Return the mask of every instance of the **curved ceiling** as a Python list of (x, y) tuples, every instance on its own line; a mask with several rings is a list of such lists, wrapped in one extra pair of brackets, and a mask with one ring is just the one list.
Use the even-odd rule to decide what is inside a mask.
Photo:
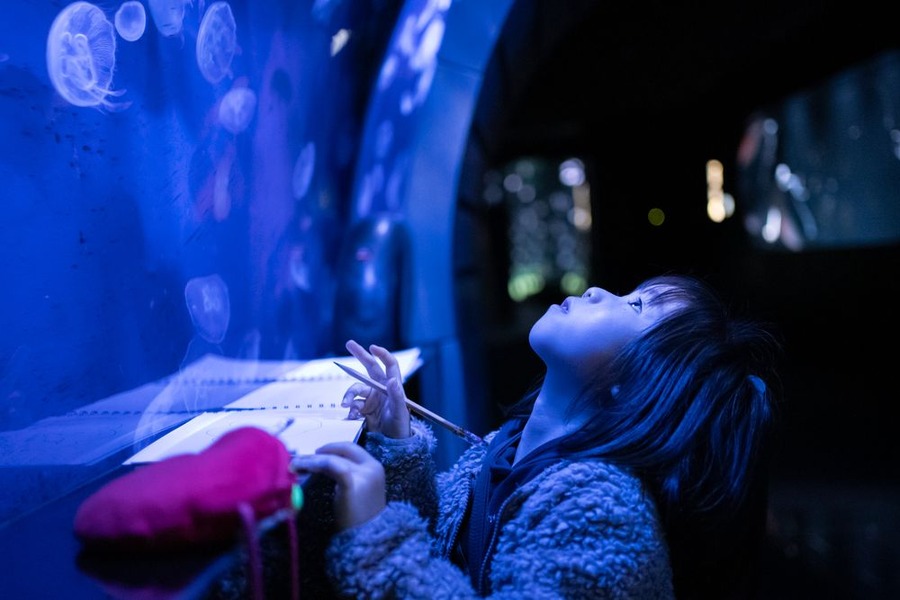
[(761, 106), (816, 83), (897, 43), (895, 25), (872, 0), (854, 3), (789, 1), (774, 4), (745, 1), (725, 2), (671, 3), (660, 0), (639, 3), (557, 2), (521, 0), (514, 5), (497, 51), (495, 71), (503, 77), (511, 94), (504, 101), (504, 128), (495, 132), (500, 156), (530, 148), (579, 147), (589, 145), (592, 137), (626, 128), (632, 131), (638, 124), (665, 121), (673, 114), (713, 114), (734, 121)]

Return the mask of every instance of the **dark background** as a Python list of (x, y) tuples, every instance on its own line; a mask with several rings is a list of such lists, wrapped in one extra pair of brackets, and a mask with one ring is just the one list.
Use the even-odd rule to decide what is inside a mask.
[[(485, 81), (463, 178), (457, 243), (475, 247), (458, 265), (460, 318), (471, 367), (490, 382), (487, 402), (510, 403), (519, 397), (542, 367), (527, 345), (527, 331), (549, 304), (566, 295), (553, 288), (519, 305), (505, 297), (506, 263), (503, 257), (506, 214), (486, 206), (474, 192), (466, 196), (466, 181), (477, 182), (486, 170), (519, 156), (583, 157), (588, 165), (594, 215), (592, 282), (622, 293), (648, 275), (671, 269), (694, 272), (714, 283), (735, 307), (773, 323), (786, 351), (781, 369), (785, 396), (772, 480), (769, 559), (763, 598), (890, 598), (900, 593), (900, 519), (897, 460), (900, 455), (895, 433), (896, 373), (900, 252), (894, 242), (860, 243), (858, 239), (797, 252), (764, 247), (750, 239), (740, 220), (747, 205), (739, 196), (736, 216), (718, 225), (705, 216), (704, 162), (714, 157), (724, 163), (727, 192), (738, 188), (736, 151), (751, 113), (778, 106), (787, 98), (821, 86), (836, 74), (896, 49), (896, 30), (874, 3), (790, 2), (769, 6), (758, 3), (567, 3), (566, 9), (548, 2), (517, 3)], [(651, 205), (666, 209), (666, 227), (650, 228), (645, 217)], [(884, 206), (896, 206), (899, 189), (884, 189)]]

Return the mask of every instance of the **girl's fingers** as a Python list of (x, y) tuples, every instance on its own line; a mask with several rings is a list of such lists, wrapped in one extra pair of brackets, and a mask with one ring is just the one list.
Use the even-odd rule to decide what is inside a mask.
[(354, 340), (351, 339), (346, 342), (345, 346), (348, 351), (356, 357), (358, 353), (365, 353), (366, 351), (361, 345)]
[(379, 358), (384, 365), (384, 371), (387, 378), (393, 378), (402, 379), (398, 362), (393, 354), (385, 348), (374, 344), (370, 346), (370, 352), (378, 358)]
[(291, 468), (296, 472), (303, 472), (323, 474), (341, 484), (345, 485), (349, 484), (352, 473), (351, 471), (352, 467), (351, 463), (344, 458), (332, 455), (318, 454), (293, 457), (291, 464)]
[(377, 461), (361, 446), (354, 442), (332, 442), (319, 447), (315, 454), (295, 456), (291, 464), (296, 468), (332, 474), (339, 474), (347, 472), (352, 465), (363, 465)]
[(354, 340), (348, 340), (345, 345), (346, 348), (350, 353), (352, 355), (362, 362), (363, 362), (367, 354), (368, 354), (366, 350)]
[(344, 442), (334, 442), (323, 445), (316, 450), (316, 455), (330, 455), (339, 456), (358, 464), (376, 461), (363, 447), (354, 442), (342, 441)]
[(384, 371), (381, 365), (373, 355), (359, 344), (353, 340), (349, 340), (346, 344), (347, 350), (355, 357), (356, 357), (365, 368), (369, 376), (380, 382), (384, 380)]
[(405, 398), (406, 400), (405, 392), (399, 379), (395, 377), (391, 377), (388, 381), (386, 385), (390, 398), (395, 402), (396, 406), (406, 406)]
[(341, 405), (349, 409), (347, 419), (354, 420), (364, 416), (365, 401), (361, 399), (355, 399), (350, 402), (346, 404)]
[(372, 391), (371, 387), (362, 383), (354, 383), (347, 389), (342, 397), (341, 406), (346, 407), (351, 406), (354, 400), (358, 398), (365, 400)]
[(401, 381), (401, 374), (398, 361), (394, 355), (387, 349), (381, 346), (374, 344), (370, 345), (368, 351), (359, 344), (353, 340), (349, 340), (346, 344), (346, 348), (362, 363), (370, 377), (380, 382), (385, 383), (387, 379), (394, 377)]
[(386, 385), (388, 392), (387, 404), (390, 408), (391, 412), (398, 415), (400, 410), (406, 410), (405, 393), (402, 386), (396, 378), (391, 378), (387, 381)]

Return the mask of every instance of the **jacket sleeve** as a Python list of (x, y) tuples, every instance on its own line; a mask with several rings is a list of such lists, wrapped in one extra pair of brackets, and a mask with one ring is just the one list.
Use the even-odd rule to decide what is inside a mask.
[(432, 540), (427, 524), (415, 508), (405, 502), (391, 502), (377, 517), (357, 527), (343, 531), (334, 537), (326, 553), (327, 574), (340, 598), (353, 599), (383, 598), (437, 600), (445, 599), (462, 600), (476, 597), (466, 576), (450, 562), (434, 555)]
[(417, 508), (426, 519), (433, 523), (437, 513), (436, 468), (433, 454), (437, 442), (429, 425), (418, 419), (412, 419), (411, 424), (413, 435), (406, 439), (392, 439), (378, 433), (368, 434), (365, 448), (385, 467), (387, 501), (407, 501)]

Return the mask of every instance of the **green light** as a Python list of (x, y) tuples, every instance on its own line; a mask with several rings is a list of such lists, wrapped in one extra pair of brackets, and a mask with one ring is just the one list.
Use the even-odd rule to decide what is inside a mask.
[(587, 288), (587, 281), (582, 275), (572, 272), (566, 272), (561, 279), (560, 284), (561, 287), (564, 292), (570, 295), (581, 295)]
[(301, 485), (297, 482), (294, 482), (292, 486), (291, 493), (291, 502), (292, 506), (295, 511), (300, 511), (303, 505), (304, 501), (304, 497)]
[(507, 289), (510, 298), (517, 302), (520, 302), (533, 295), (541, 291), (545, 286), (545, 281), (542, 275), (538, 271), (528, 270), (519, 273), (513, 276), (508, 280)]

